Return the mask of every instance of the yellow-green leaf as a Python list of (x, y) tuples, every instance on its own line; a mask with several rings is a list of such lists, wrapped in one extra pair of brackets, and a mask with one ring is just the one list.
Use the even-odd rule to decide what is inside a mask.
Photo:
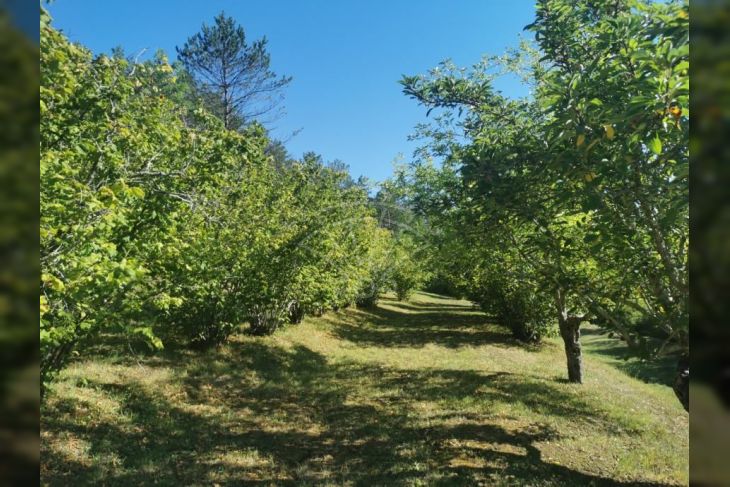
[(650, 149), (654, 154), (659, 155), (662, 153), (662, 143), (657, 133), (654, 138), (650, 141), (649, 146)]
[(606, 137), (610, 140), (614, 138), (615, 136), (615, 131), (613, 127), (609, 124), (604, 125), (604, 127), (606, 133)]
[(46, 273), (41, 276), (42, 281), (49, 287), (54, 290), (60, 292), (65, 289), (65, 285), (60, 279), (55, 276)]

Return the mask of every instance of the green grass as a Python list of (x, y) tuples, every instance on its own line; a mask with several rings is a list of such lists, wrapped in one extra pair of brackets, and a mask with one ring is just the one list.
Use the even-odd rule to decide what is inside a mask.
[(688, 481), (688, 417), (666, 385), (623, 369), (612, 344), (608, 351), (601, 335), (586, 335), (585, 385), (566, 383), (563, 350), (555, 340), (527, 349), (467, 303), (420, 292), (406, 304), (387, 297), (373, 310), (349, 309), (310, 319), (264, 339), (240, 335), (220, 350), (200, 353), (175, 348), (154, 356), (98, 354), (80, 358), (61, 375), (42, 410), (42, 483), (53, 485), (333, 485), (556, 485), (686, 485)]

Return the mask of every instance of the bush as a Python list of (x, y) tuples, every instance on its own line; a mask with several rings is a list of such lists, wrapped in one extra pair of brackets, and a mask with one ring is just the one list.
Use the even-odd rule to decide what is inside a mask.
[(41, 253), (40, 326), (42, 382), (46, 384), (84, 340), (113, 325), (127, 336), (143, 337), (156, 349), (163, 345), (153, 330), (172, 340), (181, 336), (197, 349), (221, 344), (246, 321), (252, 334), (270, 334), (288, 322), (300, 323), (305, 313), (321, 314), (343, 303), (374, 301), (386, 287), (391, 233), (377, 226), (364, 184), (354, 182), (342, 166), (329, 166), (311, 152), (301, 160), (278, 164), (265, 152), (271, 143), (262, 127), (254, 123), (232, 132), (203, 106), (180, 103), (179, 97), (190, 88), (161, 55), (138, 65), (119, 57), (93, 56), (87, 49), (71, 43), (49, 24), (49, 17), (43, 14), (41, 32), (41, 226)]
[(538, 287), (523, 281), (510, 280), (508, 276), (492, 274), (488, 276), (481, 282), (476, 295), (472, 295), (471, 299), (479, 304), (482, 310), (494, 316), (498, 322), (511, 330), (513, 336), (519, 340), (528, 343), (537, 343), (545, 336), (550, 334), (552, 324), (550, 302), (540, 291)]
[(215, 347), (225, 343), (236, 327), (234, 324), (227, 322), (212, 322), (212, 321), (198, 327), (197, 334), (191, 336), (190, 343), (191, 348), (198, 349), (205, 349)]
[(393, 244), (393, 249), (390, 258), (392, 262), (390, 281), (392, 288), (395, 292), (398, 299), (402, 301), (407, 299), (414, 291), (423, 286), (428, 278), (428, 272), (422, 267), (425, 260), (419, 253), (415, 243), (410, 235), (406, 234), (401, 234)]
[(359, 286), (357, 294), (355, 296), (355, 304), (359, 307), (367, 308), (375, 306), (379, 299), (380, 294), (387, 291), (391, 280), (393, 247), (392, 235), (389, 231), (382, 228), (374, 228), (370, 246), (367, 252), (366, 260), (363, 264), (363, 268), (366, 270)]
[(288, 321), (289, 311), (289, 306), (281, 306), (271, 305), (266, 307), (260, 306), (256, 306), (249, 320), (249, 333), (258, 336), (269, 335), (273, 333)]
[(372, 280), (363, 286), (356, 298), (356, 306), (363, 308), (371, 308), (375, 306), (379, 300), (379, 296), (383, 290), (383, 283), (376, 280)]

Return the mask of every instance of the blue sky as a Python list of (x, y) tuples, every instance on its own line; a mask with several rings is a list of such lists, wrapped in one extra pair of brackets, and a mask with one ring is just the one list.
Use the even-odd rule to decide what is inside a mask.
[[(349, 165), (353, 176), (364, 175), (379, 182), (392, 174), (392, 162), (400, 153), (409, 161), (416, 144), (406, 140), (416, 124), (425, 121), (425, 110), (403, 95), (398, 81), (403, 74), (421, 74), (449, 57), (458, 65), (467, 66), (478, 62), (483, 54), (501, 54), (507, 47), (517, 45), (522, 28), (533, 20), (534, 0), (346, 0), (268, 0), (264, 1), (236, 0), (56, 0), (48, 7), (57, 28), (62, 29), (71, 40), (82, 43), (98, 54), (121, 44), (129, 54), (147, 48), (150, 53), (161, 47), (174, 59), (175, 49), (223, 9), (245, 28), (248, 38), (268, 37), (273, 71), (295, 78), (286, 91), (286, 115), (275, 123), (274, 135), (283, 139), (299, 128), (303, 130), (286, 144), (295, 158), (310, 150), (322, 154), (326, 160), (340, 159)], [(527, 91), (515, 81), (504, 80), (497, 86), (508, 96), (524, 95)]]

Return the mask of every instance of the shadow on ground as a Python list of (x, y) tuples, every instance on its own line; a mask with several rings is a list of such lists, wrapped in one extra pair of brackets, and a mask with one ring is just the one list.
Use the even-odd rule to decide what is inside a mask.
[[(486, 374), (475, 371), (427, 369), (404, 370), (354, 362), (334, 362), (302, 345), (285, 348), (270, 340), (233, 341), (225, 355), (199, 354), (192, 361), (188, 352), (172, 350), (145, 366), (185, 368), (172, 379), (179, 393), (170, 395), (133, 383), (120, 385), (111, 381), (88, 382), (86, 386), (116, 402), (126, 421), (85, 423), (82, 416), (89, 405), (78, 399), (57, 400), (44, 414), (43, 429), (55, 435), (68, 434), (87, 443), (91, 458), (111, 460), (87, 464), (70, 458), (53, 449), (44, 450), (44, 484), (57, 485), (265, 485), (527, 485), (619, 486), (660, 484), (623, 482), (577, 471), (544, 460), (537, 443), (559, 439), (562, 433), (542, 424), (527, 424), (508, 430), (485, 413), (423, 415), (417, 404), (472, 399), (485, 403), (518, 402), (531, 410), (589, 421), (594, 428), (613, 429), (615, 422), (598, 414), (594, 408), (563, 387), (527, 376), (504, 373)], [(392, 341), (413, 347), (432, 341), (449, 344), (498, 342), (509, 347), (509, 338), (497, 333), (479, 334), (472, 329), (484, 321), (484, 316), (455, 316), (432, 312), (414, 315), (379, 309), (360, 314), (373, 323), (364, 331), (353, 325), (340, 325), (334, 330), (347, 340), (392, 346)]]
[(491, 319), (482, 313), (474, 311), (471, 306), (448, 306), (430, 303), (403, 303), (383, 298), (381, 306), (357, 310), (345, 317), (339, 316), (326, 316), (325, 320), (333, 324), (333, 333), (339, 338), (365, 346), (388, 347), (421, 347), (430, 344), (453, 348), (465, 346), (476, 347), (486, 345), (511, 347), (520, 346), (526, 350), (539, 350), (543, 345), (527, 346), (515, 340), (507, 329), (490, 324)]
[(626, 344), (617, 338), (609, 336), (606, 331), (594, 326), (585, 326), (581, 331), (583, 346), (587, 352), (607, 358), (613, 366), (623, 371), (628, 375), (648, 383), (655, 383), (669, 386), (673, 385), (676, 359), (668, 356), (659, 359), (641, 360), (632, 355)]

